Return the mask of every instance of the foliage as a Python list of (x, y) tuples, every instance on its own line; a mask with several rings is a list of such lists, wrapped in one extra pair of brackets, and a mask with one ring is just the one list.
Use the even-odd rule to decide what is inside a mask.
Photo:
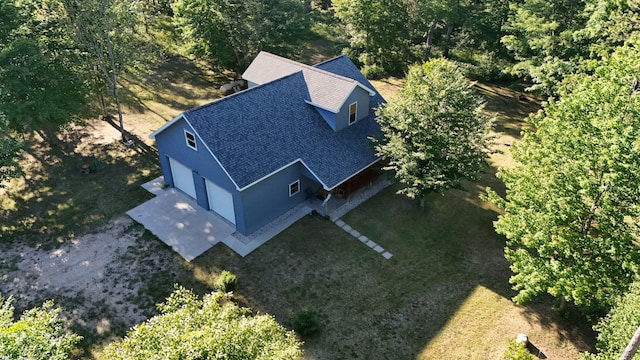
[(557, 86), (566, 75), (577, 71), (577, 58), (584, 54), (585, 48), (574, 41), (573, 32), (583, 26), (584, 21), (581, 15), (584, 5), (583, 1), (565, 0), (552, 2), (541, 0), (526, 0), (520, 3), (511, 3), (510, 12), (503, 29), (507, 34), (502, 38), (502, 42), (513, 54), (518, 63), (513, 67), (512, 72), (520, 76), (526, 76), (536, 83), (530, 90), (536, 90), (548, 95), (554, 94)]
[[(125, 142), (125, 133), (122, 115), (119, 77), (126, 71), (133, 73), (145, 70), (153, 55), (148, 46), (148, 40), (144, 38), (140, 30), (142, 22), (140, 3), (127, 0), (60, 0), (63, 5), (67, 15), (68, 24), (74, 34), (75, 41), (85, 54), (83, 65), (86, 71), (94, 75), (93, 87), (95, 94), (101, 96), (105, 85), (116, 104), (122, 138)], [(107, 115), (103, 103), (103, 112)]]
[[(1, 29), (0, 42), (6, 44), (0, 48), (0, 113), (5, 116), (7, 126), (22, 133), (40, 130), (44, 130), (50, 141), (54, 141), (54, 133), (61, 126), (82, 117), (86, 109), (88, 91), (82, 73), (78, 71), (80, 59), (66, 31), (58, 3), (54, 1), (24, 1), (7, 13), (14, 17)], [(12, 8), (7, 3), (3, 7)]]
[(631, 39), (637, 38), (640, 31), (640, 3), (636, 0), (584, 0), (580, 1), (568, 0), (550, 2), (538, 0), (527, 0), (511, 4), (508, 18), (503, 27), (505, 34), (502, 38), (502, 42), (518, 62), (511, 70), (515, 74), (528, 77), (535, 83), (529, 90), (539, 91), (547, 95), (556, 95), (557, 87), (567, 75), (587, 70), (589, 64), (600, 57), (610, 54)]
[[(613, 307), (606, 317), (601, 320), (598, 324), (594, 326), (594, 330), (598, 332), (597, 341), (597, 354), (583, 354), (585, 359), (597, 359), (601, 360), (610, 359), (619, 359), (628, 343), (636, 330), (640, 325), (640, 282), (635, 282), (627, 293), (618, 299)], [(636, 354), (635, 359), (640, 359), (640, 354)]]
[(310, 336), (316, 333), (319, 329), (320, 325), (318, 321), (316, 312), (312, 308), (305, 307), (296, 313), (294, 318), (292, 322), (293, 328), (296, 332), (302, 336)]
[(505, 254), (514, 273), (510, 281), (519, 292), (514, 301), (522, 303), (542, 293), (548, 293), (561, 300), (571, 301), (582, 307), (611, 306), (615, 297), (623, 293), (638, 272), (640, 258), (637, 243), (640, 232), (637, 221), (640, 215), (640, 189), (637, 182), (640, 177), (640, 93), (640, 50), (636, 44), (618, 50), (598, 67), (593, 76), (581, 75), (568, 78), (560, 89), (560, 99), (550, 101), (541, 112), (528, 119), (536, 130), (525, 131), (523, 141), (512, 147), (512, 154), (517, 166), (498, 172), (507, 189), (505, 200), (490, 190), (489, 199), (505, 211), (494, 224), (496, 231), (508, 238)]
[(406, 84), (398, 96), (377, 110), (378, 119), (383, 133), (383, 138), (374, 140), (377, 154), (389, 160), (388, 170), (393, 170), (397, 179), (405, 186), (400, 192), (412, 198), (423, 199), (428, 192), (435, 191), (442, 192), (452, 187), (458, 186), (463, 179), (473, 179), (485, 163), (488, 140), (487, 135), (491, 122), (482, 112), (483, 101), (473, 93), (472, 86), (463, 76), (459, 68), (452, 62), (442, 59), (433, 59), (420, 66), (412, 66), (407, 75)]
[(333, 0), (333, 7), (336, 15), (347, 27), (350, 43), (349, 54), (352, 58), (356, 58), (365, 66), (375, 66), (387, 71), (402, 72), (407, 64), (410, 45), (409, 38), (408, 19), (409, 15), (407, 9), (402, 0)]
[(22, 172), (20, 168), (18, 160), (21, 160), (21, 151), (22, 149), (19, 143), (15, 139), (7, 137), (8, 138), (0, 137), (0, 188), (3, 187), (4, 182), (21, 174)]
[(299, 342), (293, 333), (289, 332), (277, 323), (273, 317), (266, 315), (251, 316), (248, 309), (239, 308), (221, 293), (209, 294), (200, 299), (190, 291), (179, 287), (159, 308), (163, 313), (132, 329), (124, 339), (112, 343), (104, 352), (107, 359), (193, 359), (216, 358), (247, 359), (295, 359), (302, 354)]
[(216, 280), (214, 285), (215, 289), (224, 293), (232, 292), (236, 290), (237, 286), (237, 279), (235, 275), (230, 272), (225, 270), (226, 271), (222, 271)]
[(504, 354), (504, 360), (534, 360), (535, 358), (528, 350), (524, 342), (517, 342), (516, 340), (512, 340), (508, 342), (508, 346)]
[(65, 332), (63, 321), (59, 318), (60, 308), (54, 308), (53, 301), (48, 301), (40, 308), (34, 308), (25, 312), (17, 321), (13, 322), (14, 308), (11, 304), (13, 298), (5, 299), (0, 295), (0, 358), (5, 359), (28, 359), (59, 360), (68, 359), (70, 353), (81, 339), (79, 336)]
[(173, 3), (174, 22), (188, 51), (199, 58), (211, 59), (224, 68), (229, 68), (239, 72), (245, 69), (257, 54), (262, 50), (274, 52), (284, 56), (292, 54), (299, 40), (299, 36), (307, 27), (304, 11), (304, 3), (300, 0), (281, 0), (269, 1), (247, 0), (178, 0)]

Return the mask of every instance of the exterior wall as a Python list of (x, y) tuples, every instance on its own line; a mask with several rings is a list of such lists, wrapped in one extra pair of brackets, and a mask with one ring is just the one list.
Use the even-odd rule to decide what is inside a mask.
[(252, 82), (247, 80), (247, 88), (249, 89), (259, 85), (259, 84)]
[(356, 87), (352, 93), (347, 99), (344, 103), (338, 114), (336, 116), (336, 123), (335, 130), (338, 131), (349, 126), (349, 108), (350, 104), (357, 102), (357, 119), (358, 121), (364, 118), (368, 117), (369, 113), (370, 99), (369, 93), (360, 87)]
[[(242, 209), (239, 194), (235, 186), (204, 145), (200, 140), (195, 132), (184, 119), (180, 119), (172, 125), (160, 133), (156, 135), (156, 143), (159, 155), (162, 173), (166, 182), (172, 187), (175, 185), (172, 176), (169, 163), (169, 157), (178, 161), (192, 170), (198, 205), (209, 210), (208, 200), (205, 183), (205, 178), (209, 179), (231, 193), (233, 194), (236, 222), (241, 217)], [(196, 135), (197, 150), (194, 150), (187, 146), (184, 133), (184, 129)]]
[[(302, 175), (304, 166), (298, 162), (278, 172), (241, 192), (242, 206), (244, 210), (244, 218), (242, 222), (237, 221), (237, 230), (245, 234), (250, 234), (300, 203), (306, 200), (306, 196), (305, 189), (310, 188), (317, 189), (319, 184)], [(300, 179), (300, 191), (292, 197), (289, 197), (289, 184)]]
[(316, 107), (316, 109), (331, 128), (335, 131), (336, 131), (336, 114), (326, 110)]
[[(197, 204), (209, 210), (205, 181), (205, 177), (231, 193), (233, 197), (236, 225), (236, 229), (243, 234), (249, 234), (257, 230), (306, 199), (305, 189), (310, 188), (315, 191), (321, 186), (309, 178), (314, 178), (301, 163), (297, 162), (239, 193), (236, 188), (223, 170), (196, 136), (197, 146), (197, 152), (186, 145), (184, 134), (184, 129), (195, 134), (194, 130), (182, 119), (157, 135), (156, 142), (160, 159), (162, 172), (165, 180), (170, 186), (174, 186), (169, 163), (169, 157), (173, 158), (193, 170), (193, 176), (197, 197)], [(300, 179), (300, 191), (295, 195), (289, 198), (289, 184)]]

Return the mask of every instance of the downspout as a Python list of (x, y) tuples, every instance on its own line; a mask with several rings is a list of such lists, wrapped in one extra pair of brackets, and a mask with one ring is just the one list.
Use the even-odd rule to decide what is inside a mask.
[(324, 206), (325, 214), (323, 215), (328, 215), (328, 211), (327, 204), (330, 199), (331, 199), (332, 195), (330, 192), (327, 197), (325, 199), (321, 205), (323, 208)]

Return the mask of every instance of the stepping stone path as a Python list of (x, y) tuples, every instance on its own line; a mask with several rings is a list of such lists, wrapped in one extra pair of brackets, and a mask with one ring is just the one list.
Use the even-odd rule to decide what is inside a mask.
[(386, 250), (379, 245), (365, 236), (361, 234), (343, 221), (337, 218), (334, 222), (337, 226), (341, 228), (345, 231), (364, 244), (378, 253), (382, 254), (383, 257), (388, 260), (394, 255)]

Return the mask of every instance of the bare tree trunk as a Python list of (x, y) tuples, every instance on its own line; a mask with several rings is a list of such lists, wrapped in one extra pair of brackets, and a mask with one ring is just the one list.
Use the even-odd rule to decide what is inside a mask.
[[(113, 47), (111, 42), (111, 38), (108, 31), (105, 32), (106, 36), (106, 43), (111, 69), (111, 73), (112, 89), (114, 98), (116, 102), (117, 109), (119, 121), (120, 130), (123, 142), (127, 141), (125, 134), (125, 131), (123, 123), (123, 118), (121, 106), (118, 94), (118, 73), (114, 58), (115, 58), (115, 54), (113, 52)], [(107, 24), (108, 29), (112, 28), (109, 21)]]
[(624, 351), (624, 352), (620, 358), (620, 360), (630, 360), (633, 358), (637, 351), (640, 345), (640, 325), (636, 330), (632, 338), (627, 346)]
[(436, 21), (433, 21), (431, 24), (427, 33), (427, 37), (426, 42), (427, 48), (431, 48), (433, 41), (434, 32), (436, 27)]

